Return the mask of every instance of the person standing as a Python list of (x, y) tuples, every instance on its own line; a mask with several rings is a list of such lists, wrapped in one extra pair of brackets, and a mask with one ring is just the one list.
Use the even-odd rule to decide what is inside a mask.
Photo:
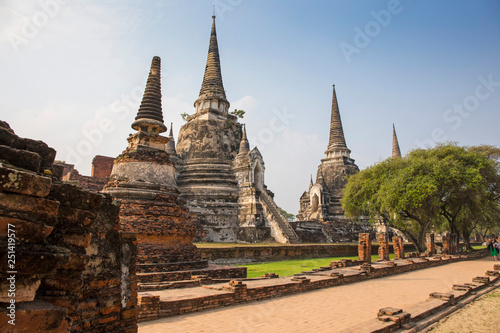
[(495, 253), (494, 260), (499, 260), (498, 255), (500, 251), (500, 245), (497, 240), (496, 238), (494, 239), (493, 240), (493, 246)]
[(488, 243), (487, 248), (487, 249), (490, 253), (490, 255), (492, 258), (492, 260), (496, 260), (498, 253), (494, 246), (494, 240), (495, 239), (491, 238)]

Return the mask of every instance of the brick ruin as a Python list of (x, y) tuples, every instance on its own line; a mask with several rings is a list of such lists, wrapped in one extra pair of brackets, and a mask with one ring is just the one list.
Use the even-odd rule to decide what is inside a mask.
[(458, 254), (457, 241), (458, 236), (449, 232), (446, 232), (442, 237), (442, 254), (451, 255)]
[[(0, 176), (0, 278), (4, 281), (10, 278), (10, 284), (0, 283), (0, 325), (4, 332), (32, 332), (39, 331), (62, 332), (137, 332), (136, 245), (135, 235), (121, 231), (118, 216), (119, 207), (110, 196), (89, 191), (61, 182), (63, 168), (53, 163), (56, 151), (42, 142), (18, 137), (6, 122), (0, 122), (0, 149), (1, 153)], [(10, 311), (7, 306), (15, 307), (15, 326), (8, 323)], [(8, 260), (13, 253), (16, 262)]]
[(393, 237), (393, 246), (395, 257), (395, 259), (404, 259), (405, 257), (404, 245), (403, 238), (400, 236), (397, 236)]
[(371, 251), (372, 249), (370, 235), (369, 233), (360, 233), (359, 236), (358, 253), (358, 257), (359, 261), (367, 263), (371, 263)]
[(67, 164), (61, 161), (57, 161), (53, 164), (63, 169), (61, 179), (63, 181), (70, 182), (84, 189), (98, 192), (102, 190), (104, 186), (108, 183), (114, 161), (114, 158), (98, 155), (92, 159), (92, 169), (91, 176), (85, 176), (80, 174), (75, 168), (73, 164)]
[(377, 233), (377, 240), (379, 243), (378, 252), (378, 256), (379, 260), (384, 260), (388, 261), (389, 259), (389, 241), (388, 234), (386, 233)]
[(426, 252), (428, 255), (432, 255), (436, 253), (435, 240), (434, 234), (432, 233), (427, 233), (426, 236)]

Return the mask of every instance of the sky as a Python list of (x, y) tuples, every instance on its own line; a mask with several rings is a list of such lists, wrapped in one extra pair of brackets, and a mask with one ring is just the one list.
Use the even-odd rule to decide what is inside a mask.
[(175, 137), (184, 122), (180, 115), (194, 112), (193, 104), (198, 96), (204, 72), (214, 5), (224, 87), (232, 109), (243, 109), (251, 147), (258, 146), (265, 160), (265, 181), (279, 206), (294, 214), (298, 212), (300, 195), (308, 189), (310, 174), (314, 175), (327, 147), (333, 84), (336, 90), (347, 145), (358, 166), (363, 169), (391, 156), (392, 126), (394, 122), (403, 155), (416, 148), (432, 147), (439, 142), (453, 141), (466, 146), (483, 144), (500, 145), (500, 0), (426, 0), (341, 1), (328, 0), (62, 0), (0, 0), (0, 119), (7, 121), (18, 135), (44, 141), (58, 151), (56, 159), (74, 164), (81, 174), (89, 175), (94, 155), (117, 156), (127, 147), (126, 139), (138, 109), (153, 55), (162, 58), (162, 98), (164, 119), (168, 127), (173, 123)]

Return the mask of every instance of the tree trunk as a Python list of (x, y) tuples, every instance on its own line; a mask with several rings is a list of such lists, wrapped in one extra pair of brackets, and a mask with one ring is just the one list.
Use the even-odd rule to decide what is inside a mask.
[(464, 240), (465, 249), (468, 251), (472, 250), (472, 246), (470, 244), (470, 237), (471, 231), (465, 230), (463, 230), (462, 232), (463, 242)]
[(425, 252), (425, 243), (422, 247), (420, 236), (419, 238), (418, 235), (415, 235), (409, 231), (405, 231), (401, 230), (413, 244), (414, 245), (417, 252), (422, 253), (420, 252)]

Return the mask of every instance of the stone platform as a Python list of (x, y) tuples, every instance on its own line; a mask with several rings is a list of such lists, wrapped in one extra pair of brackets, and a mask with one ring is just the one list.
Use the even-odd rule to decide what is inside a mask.
[(228, 282), (232, 279), (245, 278), (246, 276), (246, 267), (235, 267), (214, 265), (210, 265), (203, 267), (205, 268), (173, 271), (153, 272), (147, 272), (137, 273), (138, 281), (138, 289), (141, 291), (150, 291), (201, 286), (203, 284), (207, 284), (225, 281)]
[[(443, 261), (444, 265), (417, 270), (395, 275), (382, 277), (315, 291), (259, 301), (198, 313), (193, 313), (145, 322), (139, 324), (139, 333), (173, 332), (272, 332), (390, 332), (396, 329), (395, 322), (384, 322), (377, 319), (379, 309), (391, 307), (411, 315), (409, 325), (404, 328), (399, 328), (398, 332), (414, 332), (423, 328), (426, 320), (432, 322), (437, 317), (447, 314), (477, 296), (499, 286), (500, 282), (496, 276), (487, 276), (484, 272), (494, 269), (498, 275), (500, 267), (489, 258), (485, 257), (475, 260)], [(182, 301), (185, 297), (197, 295), (206, 298), (217, 296), (222, 299), (231, 295), (229, 291), (200, 288), (188, 288), (191, 290), (179, 290), (178, 294), (169, 296), (176, 302)], [(455, 305), (449, 296), (442, 298), (430, 298), (429, 295), (435, 293), (455, 293), (453, 286), (458, 284), (473, 284), (474, 288), (462, 295), (457, 292), (454, 296)], [(478, 276), (489, 279), (489, 283), (473, 282)], [(269, 279), (276, 285), (281, 279)], [(196, 289), (200, 290), (199, 294), (193, 293)], [(356, 267), (349, 267), (350, 272)]]
[(325, 267), (310, 271), (291, 277), (284, 277), (280, 278), (273, 274), (260, 278), (244, 279), (234, 279), (229, 282), (213, 283), (217, 281), (211, 281), (211, 284), (193, 288), (187, 288), (180, 290), (165, 290), (157, 292), (139, 292), (140, 306), (139, 321), (142, 321), (188, 313), (235, 304), (284, 296), (308, 291), (353, 283), (407, 272), (462, 261), (475, 260), (487, 255), (483, 250), (468, 255), (454, 256), (448, 256), (440, 258), (419, 258), (376, 262), (371, 265), (363, 264), (359, 262), (347, 262), (342, 265), (334, 261), (332, 266), (348, 266), (346, 267)]

